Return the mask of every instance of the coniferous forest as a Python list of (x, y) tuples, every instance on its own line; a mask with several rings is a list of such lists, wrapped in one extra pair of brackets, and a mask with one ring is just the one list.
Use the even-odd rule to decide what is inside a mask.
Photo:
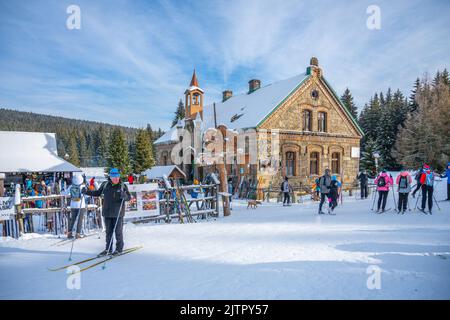
[(0, 108), (0, 130), (7, 131), (50, 132), (56, 133), (58, 155), (77, 166), (86, 167), (100, 166), (109, 167), (117, 165), (125, 172), (129, 173), (133, 172), (138, 173), (142, 172), (143, 167), (135, 158), (141, 159), (143, 154), (150, 157), (144, 165), (151, 166), (154, 162), (153, 142), (164, 133), (161, 129), (153, 130), (149, 123), (145, 129), (139, 129), (83, 120), (79, 120)]

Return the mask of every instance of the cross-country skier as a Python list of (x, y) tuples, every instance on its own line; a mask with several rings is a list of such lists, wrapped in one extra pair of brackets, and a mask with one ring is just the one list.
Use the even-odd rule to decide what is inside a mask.
[(420, 178), (422, 174), (424, 171), (424, 166), (426, 166), (426, 164), (423, 164), (417, 171), (415, 175), (416, 187), (414, 191), (412, 193), (412, 197), (415, 198), (415, 195), (417, 191), (421, 188)]
[(412, 178), (408, 171), (403, 171), (397, 176), (396, 181), (397, 186), (398, 184), (398, 213), (400, 213), (404, 214), (407, 208), (408, 202), (408, 197), (410, 190), (411, 192)]
[(76, 220), (78, 220), (76, 228), (76, 237), (77, 239), (81, 237), (81, 232), (83, 217), (86, 211), (86, 202), (83, 193), (87, 188), (83, 182), (83, 176), (80, 174), (75, 174), (72, 180), (72, 184), (62, 193), (65, 195), (70, 195), (71, 199), (70, 204), (70, 212), (67, 238), (71, 239), (73, 236), (72, 231)]
[(422, 191), (422, 205), (420, 209), (422, 212), (426, 213), (425, 210), (426, 202), (428, 198), (428, 205), (429, 213), (432, 214), (433, 199), (434, 183), (434, 174), (429, 165), (424, 165), (424, 171), (421, 175), (420, 180)]
[(289, 185), (288, 177), (285, 177), (285, 178), (281, 185), (281, 190), (283, 193), (284, 198), (283, 199), (283, 206), (289, 206), (290, 204), (290, 193), (292, 192), (292, 188), (290, 184)]
[(104, 198), (102, 212), (105, 221), (106, 233), (106, 249), (98, 255), (101, 256), (111, 254), (112, 250), (112, 242), (113, 232), (115, 232), (116, 244), (116, 249), (112, 254), (114, 255), (119, 254), (122, 252), (124, 244), (123, 237), (123, 217), (125, 213), (125, 202), (130, 200), (131, 196), (126, 185), (120, 181), (120, 174), (118, 168), (112, 168), (110, 171), (108, 180), (101, 185), (98, 190), (86, 190), (85, 193), (90, 196), (100, 197), (102, 194)]
[(450, 199), (450, 162), (448, 162), (446, 170), (446, 172), (442, 175), (440, 176), (443, 178), (447, 177), (447, 201), (449, 201)]
[(329, 198), (329, 196), (331, 181), (330, 169), (326, 168), (328, 169), (325, 169), (325, 174), (320, 178), (319, 183), (320, 190), (321, 194), (321, 197), (319, 207), (319, 214), (325, 214), (322, 210), (323, 204), (324, 203), (326, 198)]
[(329, 200), (329, 210), (334, 211), (338, 204), (338, 200), (340, 192), (341, 185), (342, 185), (335, 175), (333, 175), (331, 179), (329, 195), (328, 202)]
[(380, 213), (380, 206), (381, 208), (381, 213), (385, 212), (386, 203), (390, 187), (393, 185), (393, 180), (391, 176), (386, 173), (386, 170), (383, 169), (379, 176), (374, 180), (375, 184), (377, 187), (378, 194), (379, 196), (377, 209), (377, 213)]
[(368, 175), (366, 170), (361, 171), (363, 172), (359, 172), (358, 176), (357, 174), (357, 179), (358, 179), (360, 183), (361, 195), (361, 199), (367, 199), (368, 195)]

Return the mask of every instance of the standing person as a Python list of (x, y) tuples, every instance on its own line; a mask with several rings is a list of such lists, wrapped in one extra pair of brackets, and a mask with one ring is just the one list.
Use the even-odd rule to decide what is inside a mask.
[(72, 184), (62, 193), (65, 195), (70, 195), (71, 199), (70, 204), (70, 210), (67, 239), (73, 238), (73, 228), (77, 220), (78, 220), (76, 228), (76, 239), (81, 238), (81, 232), (83, 217), (86, 211), (86, 202), (83, 193), (86, 188), (85, 184), (83, 182), (83, 177), (79, 174), (75, 174), (72, 180)]
[(423, 166), (418, 169), (415, 175), (416, 187), (414, 191), (412, 193), (412, 197), (415, 198), (415, 195), (416, 193), (421, 187), (420, 179), (424, 169), (424, 166), (428, 166), (425, 164)]
[(281, 191), (282, 191), (284, 196), (283, 201), (283, 206), (289, 206), (290, 204), (290, 193), (292, 188), (291, 187), (288, 181), (288, 177), (286, 176), (284, 181), (282, 182), (281, 187)]
[(442, 175), (440, 176), (443, 178), (447, 177), (447, 199), (445, 200), (449, 201), (450, 199), (450, 162), (448, 162), (446, 170), (446, 172)]
[(134, 178), (133, 174), (129, 174), (128, 177), (128, 181), (131, 186), (134, 182)]
[(400, 213), (400, 211), (403, 215), (407, 209), (408, 203), (408, 197), (410, 190), (411, 192), (412, 178), (408, 171), (403, 171), (397, 176), (396, 181), (397, 186), (398, 184), (398, 213)]
[(319, 180), (319, 186), (321, 194), (321, 197), (319, 207), (319, 214), (325, 214), (322, 210), (323, 204), (324, 203), (326, 198), (329, 198), (330, 188), (331, 184), (331, 180), (330, 169), (326, 168), (328, 169), (325, 169), (325, 173)]
[(331, 214), (330, 209), (332, 213), (334, 210), (338, 205), (338, 200), (340, 192), (341, 186), (342, 185), (335, 175), (334, 174), (331, 178), (330, 188), (328, 202), (329, 200), (329, 214)]
[(357, 178), (359, 180), (360, 184), (361, 195), (361, 199), (367, 199), (368, 195), (368, 175), (366, 170), (362, 170), (364, 171), (358, 173)]
[(427, 199), (428, 197), (428, 207), (430, 215), (432, 214), (433, 199), (434, 183), (434, 174), (430, 167), (428, 165), (424, 165), (424, 171), (421, 176), (420, 179), (421, 186), (422, 190), (422, 204), (421, 209), (418, 209), (421, 211), (426, 214), (425, 209)]
[(393, 180), (391, 176), (386, 173), (386, 170), (383, 169), (379, 176), (374, 180), (375, 184), (377, 187), (378, 194), (379, 196), (377, 209), (377, 213), (380, 213), (380, 206), (382, 210), (381, 213), (385, 212), (386, 203), (390, 187), (393, 185)]
[(116, 168), (112, 168), (110, 171), (108, 180), (101, 185), (98, 190), (86, 190), (85, 193), (90, 196), (100, 197), (102, 194), (104, 197), (102, 212), (105, 221), (106, 233), (106, 249), (100, 253), (99, 256), (103, 256), (111, 253), (112, 249), (112, 244), (113, 234), (115, 231), (116, 245), (116, 250), (111, 254), (115, 255), (120, 254), (123, 250), (124, 243), (123, 238), (123, 219), (125, 212), (125, 206), (124, 202), (131, 200), (131, 195), (126, 185), (120, 181), (120, 171)]

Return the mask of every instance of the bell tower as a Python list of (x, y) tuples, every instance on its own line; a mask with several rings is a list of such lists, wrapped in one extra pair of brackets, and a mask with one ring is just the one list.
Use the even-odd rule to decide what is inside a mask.
[(195, 69), (194, 70), (192, 77), (189, 88), (185, 92), (185, 118), (188, 119), (192, 119), (192, 120), (196, 118), (197, 114), (200, 114), (201, 119), (203, 119), (203, 101), (204, 91), (199, 87), (199, 83), (197, 79)]

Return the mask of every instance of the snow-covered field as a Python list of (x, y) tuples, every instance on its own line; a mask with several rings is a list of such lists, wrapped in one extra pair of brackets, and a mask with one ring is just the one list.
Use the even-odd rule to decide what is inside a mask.
[[(68, 275), (63, 271), (51, 272), (46, 269), (66, 264), (70, 245), (49, 246), (58, 241), (54, 236), (28, 235), (19, 240), (9, 239), (0, 240), (0, 299), (450, 299), (450, 202), (439, 202), (441, 212), (435, 207), (432, 217), (414, 210), (402, 216), (393, 210), (380, 216), (371, 212), (372, 200), (357, 200), (347, 197), (336, 210), (337, 216), (317, 216), (317, 203), (308, 202), (287, 207), (274, 203), (265, 203), (256, 210), (246, 210), (246, 203), (233, 201), (232, 216), (191, 224), (167, 224), (125, 225), (125, 247), (143, 245), (144, 249), (110, 261), (104, 271), (100, 266), (81, 273), (81, 288), (70, 290), (66, 285)], [(87, 238), (74, 243), (74, 260), (90, 257), (104, 248), (104, 236)], [(380, 267), (381, 289), (368, 289), (367, 280)], [(437, 199), (443, 199), (446, 181), (438, 183)], [(394, 207), (390, 193), (387, 207)], [(410, 198), (410, 206), (414, 207), (415, 199)]]

